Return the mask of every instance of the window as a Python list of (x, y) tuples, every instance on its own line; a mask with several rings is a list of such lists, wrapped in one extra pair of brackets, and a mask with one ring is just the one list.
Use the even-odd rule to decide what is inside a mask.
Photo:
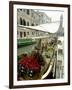
[(29, 22), (27, 22), (27, 26), (29, 26)]
[(60, 54), (62, 54), (62, 49), (59, 49), (58, 52)]
[(20, 36), (22, 39), (22, 32), (20, 32)]
[(27, 35), (29, 35), (29, 32), (27, 32)]
[(32, 12), (32, 16), (33, 18), (33, 14)]
[(24, 37), (26, 37), (26, 32), (24, 32)]
[(32, 26), (34, 26), (33, 22), (31, 25)]
[(22, 9), (19, 10), (22, 11)]
[(25, 9), (23, 9), (23, 12), (25, 12)]
[(32, 35), (34, 35), (34, 32), (32, 32)]
[(26, 25), (26, 21), (23, 19), (23, 21), (22, 25)]
[(18, 12), (21, 10), (17, 9), (17, 13)]
[(17, 32), (17, 36), (19, 34), (18, 30)]
[(29, 16), (29, 9), (27, 9), (27, 13)]
[(22, 18), (20, 18), (20, 25), (22, 25)]

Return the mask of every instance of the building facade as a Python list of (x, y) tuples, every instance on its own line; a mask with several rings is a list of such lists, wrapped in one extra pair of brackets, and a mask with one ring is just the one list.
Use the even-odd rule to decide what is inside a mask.
[(51, 18), (47, 16), (44, 12), (36, 11), (32, 9), (17, 9), (17, 23), (18, 25), (31, 26), (36, 26), (41, 24), (45, 24), (46, 23), (51, 22)]
[(51, 18), (46, 15), (45, 13), (41, 12), (31, 9), (17, 9), (17, 38), (20, 39), (27, 38), (35, 36), (43, 36), (45, 33), (46, 35), (46, 33), (42, 31), (34, 30), (22, 27), (25, 26), (37, 26), (41, 24), (50, 23), (51, 22)]
[(63, 16), (61, 14), (60, 19), (60, 21), (51, 22), (51, 18), (47, 16), (44, 12), (40, 12), (39, 10), (27, 9), (17, 9), (17, 37), (18, 39), (22, 39), (32, 37), (36, 37), (40, 36), (47, 35), (46, 32), (40, 31), (41, 30), (37, 30), (33, 29), (35, 30), (26, 28), (23, 26), (39, 26), (43, 24), (52, 23), (60, 23), (59, 27), (57, 32), (52, 35), (59, 36), (64, 36), (63, 20)]

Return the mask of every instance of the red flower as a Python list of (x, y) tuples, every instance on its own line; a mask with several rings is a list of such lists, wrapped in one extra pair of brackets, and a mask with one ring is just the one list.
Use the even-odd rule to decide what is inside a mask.
[(23, 58), (21, 58), (23, 59), (19, 61), (19, 64), (23, 65), (26, 69), (32, 70), (35, 71), (39, 71), (41, 67), (36, 59), (35, 59), (31, 56), (27, 56)]

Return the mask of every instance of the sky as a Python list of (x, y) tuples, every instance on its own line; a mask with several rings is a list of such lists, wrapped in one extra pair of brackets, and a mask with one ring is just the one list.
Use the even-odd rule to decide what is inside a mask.
[(56, 11), (52, 10), (49, 10), (51, 11), (47, 10), (46, 11), (44, 10), (40, 10), (40, 12), (43, 12), (47, 14), (47, 16), (51, 17), (52, 21), (59, 21), (60, 20), (60, 16), (63, 15), (64, 18), (64, 12), (62, 11), (57, 10), (59, 11), (54, 10)]
[(52, 21), (59, 21), (60, 20), (60, 16), (63, 15), (63, 12), (56, 12), (58, 11), (54, 12), (48, 11), (49, 12), (45, 12), (50, 18), (51, 16)]
[[(63, 20), (64, 18), (64, 11), (58, 10), (39, 10), (40, 12), (44, 12), (46, 15), (50, 17), (52, 22), (55, 21), (60, 21), (60, 16), (63, 15)], [(64, 26), (64, 21), (63, 23), (63, 28)]]

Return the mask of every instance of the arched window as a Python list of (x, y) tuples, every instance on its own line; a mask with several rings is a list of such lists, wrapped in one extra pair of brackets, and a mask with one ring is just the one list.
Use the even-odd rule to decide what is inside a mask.
[(29, 14), (29, 9), (27, 9), (27, 13), (29, 16), (30, 12)]
[(29, 22), (27, 22), (27, 26), (29, 26)]
[(22, 25), (22, 18), (20, 18), (20, 25)]
[(24, 32), (24, 37), (26, 37), (26, 32)]
[(21, 24), (26, 25), (26, 22), (23, 18), (23, 23)]
[(20, 32), (20, 38), (22, 38), (22, 32)]
[(33, 22), (31, 25), (32, 26), (34, 26)]

